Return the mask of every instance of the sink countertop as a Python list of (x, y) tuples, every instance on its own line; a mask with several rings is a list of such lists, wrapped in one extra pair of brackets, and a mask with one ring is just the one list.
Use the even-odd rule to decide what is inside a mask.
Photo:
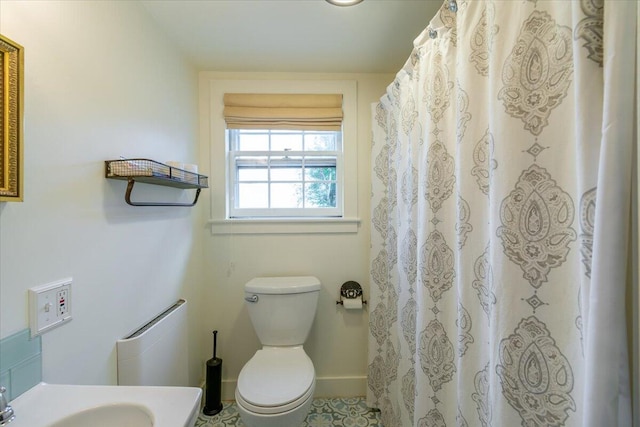
[(200, 409), (201, 389), (193, 387), (119, 386), (91, 385), (64, 385), (40, 383), (9, 403), (13, 407), (16, 418), (10, 423), (11, 427), (46, 427), (63, 418), (87, 409), (108, 405), (125, 403), (141, 405), (147, 408), (153, 415), (155, 427), (189, 427), (193, 425)]

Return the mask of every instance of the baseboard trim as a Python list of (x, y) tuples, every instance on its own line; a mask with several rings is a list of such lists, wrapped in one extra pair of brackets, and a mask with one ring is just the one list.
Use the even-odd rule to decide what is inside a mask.
[[(347, 377), (320, 377), (316, 378), (316, 387), (314, 397), (319, 398), (349, 397), (364, 396), (366, 393), (366, 376), (351, 376)], [(223, 380), (221, 394), (222, 400), (235, 400), (235, 391), (237, 380)]]

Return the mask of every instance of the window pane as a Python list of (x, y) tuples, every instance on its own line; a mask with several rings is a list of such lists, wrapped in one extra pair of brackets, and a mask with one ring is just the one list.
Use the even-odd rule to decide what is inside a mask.
[(247, 151), (269, 151), (269, 139), (267, 134), (248, 134), (242, 133), (239, 135), (238, 150)]
[(302, 181), (302, 169), (299, 167), (281, 167), (275, 168), (271, 167), (271, 181)]
[(268, 184), (264, 183), (238, 183), (238, 193), (237, 208), (268, 208)]
[(299, 183), (276, 183), (271, 185), (271, 208), (297, 208), (302, 207), (302, 185)]
[(326, 133), (311, 133), (305, 134), (304, 141), (306, 151), (336, 151), (336, 132), (328, 132)]
[(335, 166), (319, 167), (307, 166), (305, 169), (305, 181), (336, 181), (336, 170)]
[(333, 182), (313, 182), (305, 185), (305, 207), (309, 208), (318, 207), (336, 207), (336, 184)]
[(238, 181), (268, 181), (268, 171), (267, 166), (268, 162), (266, 156), (239, 156), (235, 158)]
[(279, 156), (277, 157), (272, 157), (270, 161), (270, 166), (271, 174), (270, 179), (273, 181), (302, 181), (302, 156)]
[(249, 167), (238, 168), (238, 181), (268, 181), (268, 169), (265, 167), (259, 167), (255, 168)]
[(277, 133), (272, 134), (271, 147), (271, 151), (283, 151), (287, 150), (300, 151), (302, 150), (302, 135), (299, 133), (289, 134)]

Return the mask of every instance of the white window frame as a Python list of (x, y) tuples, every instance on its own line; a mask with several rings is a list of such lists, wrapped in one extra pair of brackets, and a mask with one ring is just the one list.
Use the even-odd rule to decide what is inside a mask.
[[(356, 80), (312, 80), (302, 79), (280, 80), (256, 80), (246, 79), (230, 80), (210, 78), (205, 77), (201, 78), (203, 89), (208, 87), (208, 97), (201, 98), (203, 117), (208, 124), (208, 149), (210, 153), (211, 215), (209, 222), (213, 234), (243, 234), (298, 233), (304, 234), (317, 233), (354, 233), (358, 231), (360, 221), (358, 217), (358, 185), (357, 91)], [(227, 192), (229, 188), (228, 161), (226, 157), (226, 126), (223, 115), (223, 97), (224, 93), (312, 93), (343, 94), (343, 111), (342, 142), (343, 146), (342, 207), (342, 217), (281, 217), (235, 218), (231, 217)]]
[[(305, 217), (322, 218), (343, 217), (343, 178), (344, 172), (342, 131), (338, 131), (338, 137), (336, 141), (336, 151), (235, 151), (231, 148), (235, 143), (229, 138), (231, 133), (227, 132), (227, 149), (228, 187), (227, 191), (228, 205), (228, 218), (296, 218)], [(336, 206), (331, 208), (277, 208), (273, 207), (263, 208), (236, 208), (236, 201), (239, 197), (238, 193), (237, 178), (238, 169), (236, 163), (236, 158), (241, 156), (272, 157), (282, 157), (286, 156), (311, 158), (315, 156), (330, 157), (335, 157), (336, 179)], [(270, 177), (267, 182), (269, 185), (272, 181)], [(273, 133), (279, 133), (276, 129)]]

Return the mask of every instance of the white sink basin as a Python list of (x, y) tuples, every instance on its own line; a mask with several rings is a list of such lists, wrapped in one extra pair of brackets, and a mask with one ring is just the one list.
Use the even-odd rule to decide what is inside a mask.
[(88, 426), (95, 427), (111, 427), (115, 426), (126, 427), (154, 427), (153, 418), (146, 407), (130, 404), (111, 404), (83, 410), (83, 411), (70, 415), (51, 425), (51, 427), (84, 427)]
[(16, 417), (11, 423), (11, 427), (187, 427), (193, 427), (197, 418), (200, 406), (201, 392), (200, 388), (186, 387), (109, 386), (59, 385), (41, 383), (9, 403), (14, 409)]

